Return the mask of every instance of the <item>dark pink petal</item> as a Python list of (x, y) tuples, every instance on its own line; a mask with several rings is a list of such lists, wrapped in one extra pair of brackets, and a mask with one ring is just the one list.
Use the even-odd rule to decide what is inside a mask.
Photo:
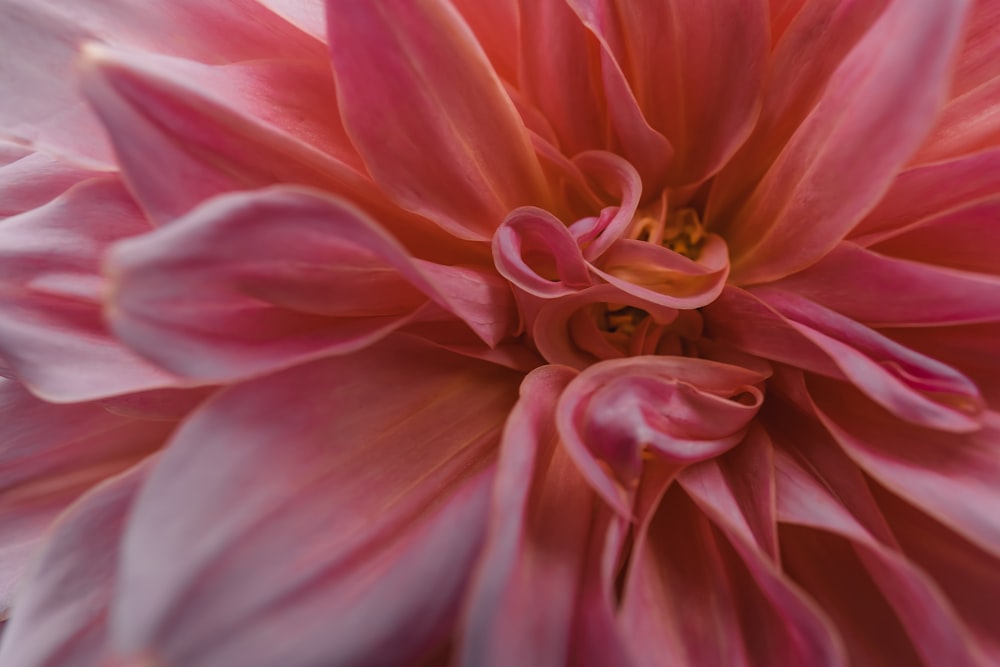
[(676, 152), (667, 177), (672, 185), (698, 184), (719, 169), (748, 135), (759, 111), (759, 97), (768, 47), (765, 4), (756, 0), (727, 0), (705, 3), (670, 0), (654, 3), (605, 0), (604, 11), (617, 13), (622, 35), (620, 50), (615, 51), (616, 60), (622, 64), (641, 109), (650, 125), (665, 136)]
[(905, 347), (863, 325), (790, 293), (760, 288), (752, 294), (735, 288), (727, 288), (720, 299), (704, 310), (707, 325), (713, 337), (750, 353), (816, 373), (850, 381), (874, 400), (903, 419), (931, 428), (955, 431), (970, 431), (978, 428), (982, 400), (975, 386), (966, 376), (943, 363)]
[(178, 379), (146, 362), (110, 335), (102, 319), (102, 301), (105, 284), (99, 266), (103, 254), (113, 242), (151, 229), (117, 178), (110, 175), (85, 181), (48, 204), (0, 222), (0, 353), (17, 377), (39, 395), (54, 401), (77, 401), (178, 384)]
[(733, 447), (743, 439), (748, 424), (763, 402), (763, 393), (755, 385), (766, 378), (755, 371), (696, 358), (649, 356), (610, 360), (589, 367), (569, 384), (559, 401), (556, 416), (560, 436), (568, 452), (593, 488), (617, 511), (627, 517), (631, 512), (627, 500), (639, 481), (645, 453), (675, 464), (683, 465), (714, 457)]
[(809, 382), (810, 391), (820, 418), (836, 439), (858, 465), (888, 489), (995, 555), (1000, 555), (1000, 517), (995, 510), (1000, 486), (1000, 458), (996, 454), (996, 443), (1000, 433), (1000, 416), (993, 412), (985, 413), (981, 430), (962, 434), (933, 431), (901, 421), (842, 385), (831, 386), (831, 382), (814, 379)]
[[(621, 622), (637, 665), (651, 666), (666, 664), (690, 667), (714, 665), (766, 667), (775, 664), (830, 666), (846, 665), (843, 652), (832, 625), (812, 602), (803, 596), (773, 565), (734, 531), (729, 518), (714, 507), (705, 512), (675, 485), (669, 489), (646, 531), (639, 535), (625, 586)], [(723, 485), (708, 495), (725, 491)]]
[(78, 95), (72, 69), (82, 43), (93, 40), (215, 63), (265, 58), (288, 57), (322, 60), (323, 44), (308, 37), (254, 0), (237, 0), (220, 4), (186, 0), (153, 5), (125, 0), (99, 0), (83, 3), (66, 0), (11, 0), (0, 7), (0, 60), (6, 64), (0, 75), (0, 88), (7, 91), (0, 113), (0, 132), (54, 153), (111, 165), (112, 159), (101, 127)]
[(409, 2), (327, 0), (328, 31), (341, 111), (345, 125), (375, 181), (402, 207), (430, 218), (452, 233), (465, 239), (488, 240), (509, 211), (520, 205), (546, 204), (545, 184), (525, 127), (471, 31), (454, 9), (442, 0), (416, 0)]
[(87, 667), (104, 663), (107, 653), (107, 625), (109, 606), (114, 592), (119, 544), (124, 524), (134, 497), (147, 472), (147, 467), (143, 466), (131, 470), (93, 489), (64, 514), (36, 559), (23, 583), (14, 612), (0, 644), (0, 664), (4, 667)]
[(489, 345), (495, 344), (513, 327), (510, 291), (499, 277), (476, 269), (438, 265), (415, 259), (379, 225), (348, 204), (315, 191), (280, 187), (218, 198), (165, 228), (115, 247), (106, 264), (114, 286), (108, 316), (115, 332), (148, 357), (184, 376), (212, 382), (263, 373), (325, 355), (358, 350), (419, 317), (461, 319)]
[(897, 171), (922, 140), (945, 93), (952, 59), (964, 17), (966, 2), (924, 3), (895, 0), (845, 59), (829, 81), (819, 102), (795, 133), (742, 208), (723, 229), (733, 257), (733, 278), (738, 284), (755, 283), (783, 277), (816, 261), (832, 248), (881, 197)]
[[(788, 458), (780, 455), (777, 462), (779, 519), (782, 523), (814, 529), (828, 535), (835, 535), (849, 542), (854, 548), (862, 580), (866, 573), (884, 599), (883, 604), (887, 604), (916, 652), (930, 665), (958, 664), (967, 665), (985, 665), (983, 658), (971, 643), (966, 628), (932, 580), (899, 552), (879, 542), (863, 529), (821, 484)], [(855, 606), (856, 589), (848, 580), (840, 580), (840, 590), (828, 588), (831, 599), (826, 601), (833, 609), (834, 614)], [(855, 649), (855, 660), (863, 650), (853, 646), (858, 641), (879, 642), (878, 625), (863, 629), (853, 624), (842, 633), (849, 646)], [(793, 572), (803, 566), (796, 562), (789, 565)]]
[(180, 428), (140, 495), (126, 531), (123, 550), (122, 581), (115, 603), (112, 632), (116, 647), (126, 654), (152, 650), (166, 663), (197, 667), (232, 665), (254, 667), (323, 665), (414, 664), (446, 640), (458, 613), (460, 598), (485, 533), (494, 455), (504, 420), (515, 399), (518, 374), (393, 336), (374, 349), (304, 365), (224, 390)]
[[(618, 547), (612, 535), (621, 535), (623, 526), (611, 532), (610, 515), (561, 448), (553, 417), (558, 397), (576, 373), (566, 368), (548, 365), (531, 373), (521, 385), (520, 399), (508, 419), (501, 447), (488, 540), (469, 594), (462, 638), (462, 664), (471, 667), (522, 665), (622, 665), (625, 658), (613, 623), (613, 579), (601, 570), (601, 556), (608, 544)], [(597, 622), (588, 626), (587, 617)]]
[[(936, 326), (1000, 320), (1000, 266), (996, 267), (997, 277), (962, 271), (882, 255), (846, 242), (839, 245), (817, 263), (803, 271), (768, 285), (766, 289), (786, 291), (822, 305), (856, 321), (873, 326)], [(948, 232), (962, 239), (959, 243), (977, 250), (980, 257), (996, 255), (986, 248), (985, 240), (964, 232), (970, 229), (965, 224), (963, 229)], [(924, 258), (932, 260), (930, 244), (899, 239), (891, 245), (902, 250), (911, 244), (924, 250)], [(939, 237), (932, 248), (946, 256), (954, 251), (951, 247), (942, 249)], [(1000, 199), (990, 212), (1000, 213)], [(936, 235), (929, 231), (923, 237), (928, 241)], [(991, 222), (997, 219), (995, 215), (989, 218)]]
[(549, 298), (572, 293), (589, 286), (591, 282), (588, 268), (577, 242), (564, 225), (547, 211), (531, 207), (515, 210), (498, 228), (493, 238), (493, 254), (497, 270), (514, 285), (529, 293), (542, 298)]
[(752, 192), (803, 120), (811, 112), (830, 78), (846, 55), (870, 27), (888, 3), (883, 0), (797, 0), (772, 9), (772, 37), (776, 44), (765, 80), (760, 115), (749, 138), (714, 180), (706, 217), (717, 228), (725, 228), (727, 218), (736, 215), (745, 198)]
[[(947, 219), (951, 213), (994, 195), (1000, 188), (1000, 148), (948, 161), (912, 168), (899, 175), (878, 205), (858, 225), (851, 233), (851, 240), (866, 246), (894, 236), (901, 231), (935, 218)], [(968, 235), (956, 233), (948, 236), (949, 243), (964, 240)]]

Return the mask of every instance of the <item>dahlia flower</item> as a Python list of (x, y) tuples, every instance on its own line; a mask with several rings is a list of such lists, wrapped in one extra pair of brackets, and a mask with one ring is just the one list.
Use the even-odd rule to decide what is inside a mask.
[(0, 608), (5, 616), (0, 667), (678, 666), (1000, 665), (1000, 10), (994, 0), (0, 0)]

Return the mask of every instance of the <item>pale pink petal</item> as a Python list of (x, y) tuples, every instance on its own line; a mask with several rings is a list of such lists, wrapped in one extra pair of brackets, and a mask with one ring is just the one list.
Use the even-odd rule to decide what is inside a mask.
[(51, 155), (0, 139), (0, 219), (32, 210), (49, 202), (77, 183), (102, 174), (85, 167), (58, 159)]
[(187, 667), (412, 664), (445, 641), (457, 615), (462, 591), (485, 533), (493, 459), (504, 420), (516, 397), (518, 374), (396, 337), (373, 349), (308, 364), (225, 390), (186, 422), (168, 446), (133, 509), (124, 540), (122, 580), (115, 603), (112, 635), (122, 654), (154, 651), (163, 662)]
[[(971, 643), (966, 629), (941, 592), (928, 576), (898, 552), (874, 539), (821, 484), (783, 454), (777, 460), (779, 519), (782, 523), (811, 528), (830, 536), (835, 535), (847, 541), (854, 547), (861, 572), (866, 573), (889, 606), (913, 648), (930, 665), (986, 665), (983, 657)], [(841, 592), (832, 591), (832, 613), (837, 614), (845, 603), (857, 593), (849, 580), (841, 580)], [(857, 632), (857, 628), (848, 628), (844, 634), (849, 648), (859, 641), (879, 642), (878, 624), (864, 632)], [(794, 572), (801, 564), (792, 562), (790, 569)], [(855, 660), (861, 660), (859, 656), (855, 647)]]
[[(738, 667), (790, 665), (842, 666), (846, 664), (840, 644), (829, 621), (772, 564), (730, 530), (727, 520), (716, 510), (707, 515), (676, 485), (670, 488), (647, 529), (638, 536), (624, 592), (621, 623), (637, 665), (652, 667), (665, 664), (692, 667), (722, 665)], [(721, 524), (714, 525), (710, 515)]]
[(110, 335), (102, 319), (101, 302), (104, 285), (99, 266), (103, 253), (115, 241), (147, 231), (150, 227), (116, 177), (104, 176), (84, 182), (45, 205), (0, 223), (0, 353), (15, 375), (37, 394), (53, 401), (76, 401), (178, 384), (178, 379), (146, 362)]
[(622, 154), (641, 176), (644, 185), (648, 191), (655, 192), (664, 186), (674, 151), (668, 140), (657, 130), (650, 126), (623, 70), (623, 65), (618, 57), (621, 52), (621, 41), (614, 7), (604, 0), (567, 0), (581, 22), (597, 37), (601, 47), (601, 71), (608, 116)]
[[(949, 161), (912, 168), (899, 175), (878, 205), (858, 225), (851, 233), (851, 240), (866, 246), (894, 236), (901, 231), (935, 218), (948, 218), (951, 213), (994, 195), (1000, 188), (1000, 149), (983, 152)], [(965, 232), (949, 235), (949, 244), (969, 238)]]
[(577, 242), (564, 225), (547, 211), (531, 207), (516, 209), (500, 226), (493, 237), (493, 254), (497, 270), (514, 285), (529, 293), (542, 298), (550, 298), (572, 293), (591, 285), (591, 280), (588, 268)]
[(709, 219), (709, 226), (722, 226), (733, 257), (733, 280), (741, 284), (777, 279), (813, 263), (839, 242), (884, 193), (895, 174), (921, 141), (945, 93), (950, 66), (964, 17), (966, 2), (914, 3), (909, 0), (895, 0), (840, 65), (813, 111), (800, 126), (739, 213), (725, 225)]
[[(606, 543), (614, 543), (609, 514), (561, 448), (553, 417), (557, 400), (575, 373), (563, 367), (546, 366), (529, 375), (521, 385), (520, 399), (508, 419), (503, 438), (495, 486), (489, 536), (470, 592), (462, 632), (462, 664), (471, 667), (522, 665), (624, 665), (624, 655), (613, 625), (612, 579), (600, 576), (600, 556)], [(584, 616), (593, 617), (597, 623), (586, 626)]]
[(307, 34), (321, 41), (325, 41), (325, 14), (323, 4), (317, 0), (256, 0), (256, 2), (268, 8), (276, 14), (284, 18)]
[(978, 413), (982, 408), (982, 399), (975, 386), (965, 375), (931, 357), (915, 352), (860, 324), (793, 294), (760, 288), (752, 293), (729, 287), (718, 300), (703, 311), (712, 337), (750, 353), (815, 373), (850, 381), (874, 400), (902, 418), (929, 428), (969, 432), (979, 427)]
[(932, 431), (898, 420), (857, 393), (818, 379), (809, 381), (810, 391), (820, 418), (844, 449), (864, 470), (887, 488), (994, 555), (1000, 555), (1000, 516), (996, 511), (1000, 486), (1000, 463), (995, 446), (1000, 430), (1000, 416), (993, 412), (986, 412), (981, 430), (963, 434)]
[(519, 81), (524, 94), (545, 116), (552, 125), (563, 153), (572, 156), (586, 150), (606, 148), (609, 129), (602, 84), (600, 47), (593, 35), (580, 21), (565, 0), (538, 0), (521, 3), (521, 61)]
[(328, 30), (341, 113), (349, 133), (378, 185), (404, 208), (426, 216), (460, 237), (487, 241), (509, 211), (520, 205), (547, 203), (541, 170), (524, 125), (472, 33), (457, 12), (442, 0), (419, 0), (395, 4), (380, 0), (361, 3), (350, 0), (327, 0)]
[[(996, 266), (996, 257), (982, 237), (966, 233), (970, 226), (964, 224), (961, 229), (948, 232), (968, 242), (962, 243), (984, 260), (991, 256), (998, 276), (990, 276), (884, 256), (844, 241), (817, 263), (803, 271), (768, 285), (766, 289), (786, 291), (819, 304), (854, 320), (872, 326), (936, 326), (1000, 320), (1000, 266)], [(939, 253), (946, 259), (954, 250), (952, 243), (941, 245), (941, 227), (923, 234), (925, 243), (899, 238), (892, 245), (896, 248), (919, 247), (927, 260), (938, 259), (932, 255)], [(990, 223), (995, 222), (1000, 211), (1000, 199), (991, 209)], [(985, 211), (978, 220), (986, 221)], [(935, 240), (932, 247), (928, 242), (932, 236)]]
[(634, 93), (647, 121), (669, 140), (675, 151), (667, 179), (673, 185), (696, 184), (713, 174), (736, 150), (749, 133), (759, 111), (759, 97), (768, 48), (766, 6), (758, 0), (725, 0), (705, 3), (674, 0), (645, 4), (628, 1), (603, 1), (604, 11), (617, 13), (622, 34), (620, 50), (614, 54), (625, 70)]
[(587, 480), (609, 505), (625, 516), (632, 514), (628, 502), (640, 479), (644, 452), (677, 465), (684, 465), (717, 456), (741, 442), (750, 421), (763, 403), (763, 394), (756, 385), (766, 378), (752, 370), (696, 358), (647, 356), (611, 360), (592, 365), (571, 382), (559, 400), (556, 416), (560, 436), (567, 450)]
[(32, 566), (22, 586), (17, 605), (0, 644), (0, 666), (5, 667), (89, 667), (100, 664), (107, 655), (107, 622), (109, 605), (114, 591), (120, 536), (135, 493), (145, 477), (147, 468), (143, 466), (131, 470), (95, 488), (82, 498), (62, 517)]
[(181, 0), (152, 5), (125, 0), (97, 0), (84, 3), (68, 0), (9, 0), (0, 7), (0, 60), (6, 64), (0, 74), (0, 88), (7, 92), (0, 113), (0, 133), (23, 140), (60, 155), (76, 157), (105, 165), (113, 163), (103, 132), (77, 92), (71, 72), (81, 44), (93, 40), (218, 63), (261, 58), (288, 57), (322, 60), (323, 44), (308, 37), (254, 0), (235, 0), (221, 4), (190, 0)]
[(775, 49), (771, 55), (763, 90), (761, 111), (751, 135), (715, 179), (706, 217), (716, 226), (723, 227), (727, 218), (736, 214), (743, 201), (753, 190), (772, 164), (794, 132), (815, 106), (832, 74), (887, 5), (887, 0), (797, 0), (772, 9), (771, 26)]
[(376, 223), (349, 204), (314, 191), (279, 187), (217, 198), (167, 227), (116, 246), (105, 263), (113, 284), (108, 315), (112, 327), (122, 339), (163, 366), (185, 376), (211, 382), (263, 373), (329, 354), (350, 352), (368, 345), (416, 318), (458, 317), (488, 344), (495, 344), (513, 327), (511, 294), (499, 277), (469, 268), (442, 266), (411, 258), (407, 251)]

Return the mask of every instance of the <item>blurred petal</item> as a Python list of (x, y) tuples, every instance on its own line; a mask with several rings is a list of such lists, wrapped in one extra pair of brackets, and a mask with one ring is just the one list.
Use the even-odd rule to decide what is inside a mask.
[(111, 175), (85, 181), (49, 203), (0, 223), (0, 352), (18, 378), (39, 395), (54, 401), (77, 401), (178, 384), (178, 379), (146, 362), (110, 335), (102, 319), (101, 304), (104, 288), (99, 266), (102, 255), (114, 241), (147, 231), (150, 227), (118, 180)]
[[(489, 536), (471, 591), (464, 625), (462, 663), (471, 667), (519, 665), (623, 665), (625, 658), (614, 628), (612, 594), (613, 582), (601, 568), (601, 556), (609, 542), (617, 550), (608, 512), (561, 449), (553, 417), (558, 397), (575, 374), (567, 368), (548, 366), (535, 371), (522, 383), (520, 400), (508, 418), (500, 453)], [(588, 615), (597, 621), (597, 626), (586, 624)]]
[(49, 540), (39, 554), (24, 582), (18, 604), (0, 645), (0, 667), (87, 667), (105, 663), (102, 659), (106, 657), (108, 608), (114, 591), (120, 536), (133, 499), (148, 470), (144, 466), (135, 468), (95, 488), (82, 498), (61, 518)]
[(493, 458), (504, 419), (514, 400), (518, 377), (508, 371), (395, 337), (370, 350), (307, 364), (225, 390), (186, 422), (169, 445), (138, 500), (124, 539), (122, 582), (114, 605), (113, 638), (124, 654), (152, 650), (166, 663), (195, 667), (238, 664), (246, 667), (391, 664), (412, 664), (444, 641), (457, 616), (460, 597), (485, 533)]
[(457, 237), (487, 241), (510, 210), (520, 205), (546, 203), (542, 173), (524, 126), (475, 38), (456, 11), (442, 0), (416, 0), (409, 2), (327, 0), (328, 30), (342, 116), (349, 133), (376, 182), (400, 206), (430, 218)]
[(830, 80), (819, 102), (794, 135), (738, 214), (721, 226), (710, 219), (713, 230), (725, 235), (732, 254), (734, 280), (737, 284), (756, 283), (783, 277), (816, 261), (839, 242), (884, 193), (896, 172), (919, 145), (946, 91), (949, 69), (964, 17), (966, 2), (924, 3), (895, 0), (846, 58)]
[(82, 181), (102, 174), (78, 165), (58, 159), (51, 155), (0, 139), (0, 219), (26, 212), (48, 203), (74, 185)]
[(117, 246), (106, 263), (114, 285), (108, 319), (118, 335), (144, 354), (185, 377), (214, 382), (264, 373), (322, 356), (359, 350), (428, 311), (435, 304), (469, 325), (487, 344), (495, 344), (512, 325), (510, 294), (499, 278), (476, 270), (434, 265), (414, 259), (375, 222), (348, 204), (319, 192), (280, 187), (218, 198), (167, 227)]

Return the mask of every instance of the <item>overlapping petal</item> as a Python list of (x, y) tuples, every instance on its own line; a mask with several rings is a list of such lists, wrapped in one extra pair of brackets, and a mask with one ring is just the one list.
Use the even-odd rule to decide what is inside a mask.
[(115, 601), (112, 632), (116, 648), (128, 655), (152, 650), (163, 662), (194, 667), (236, 663), (247, 667), (374, 664), (412, 664), (447, 640), (464, 587), (485, 532), (492, 466), (504, 419), (516, 397), (517, 374), (396, 336), (367, 351), (307, 364), (226, 390), (186, 422), (169, 445), (139, 497), (126, 530), (120, 588)]

